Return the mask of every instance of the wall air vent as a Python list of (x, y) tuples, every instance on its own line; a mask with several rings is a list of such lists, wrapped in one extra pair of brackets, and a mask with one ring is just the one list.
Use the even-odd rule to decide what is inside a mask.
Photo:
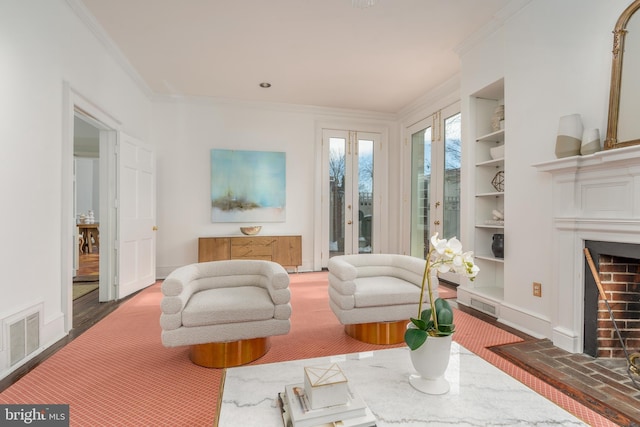
[(476, 309), (483, 312), (493, 316), (495, 317), (497, 312), (495, 306), (473, 298), (471, 298), (470, 303), (471, 306)]
[(40, 313), (37, 311), (21, 318), (8, 322), (9, 348), (10, 367), (14, 365), (38, 349), (40, 345)]

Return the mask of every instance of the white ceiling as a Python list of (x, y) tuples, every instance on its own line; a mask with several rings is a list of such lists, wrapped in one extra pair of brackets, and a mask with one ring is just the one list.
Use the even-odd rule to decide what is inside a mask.
[[(454, 49), (474, 33), (487, 25), (511, 0), (379, 0), (376, 6), (364, 9), (353, 8), (350, 0), (80, 0), (154, 93), (165, 95), (187, 95), (252, 101), (285, 103), (395, 113), (459, 73), (459, 59)], [(267, 90), (259, 87), (259, 82), (270, 82), (273, 86)]]

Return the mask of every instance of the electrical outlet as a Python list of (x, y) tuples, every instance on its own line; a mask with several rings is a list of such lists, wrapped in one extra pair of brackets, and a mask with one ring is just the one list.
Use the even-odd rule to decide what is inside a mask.
[(537, 282), (533, 282), (533, 296), (540, 297), (542, 296), (542, 284)]

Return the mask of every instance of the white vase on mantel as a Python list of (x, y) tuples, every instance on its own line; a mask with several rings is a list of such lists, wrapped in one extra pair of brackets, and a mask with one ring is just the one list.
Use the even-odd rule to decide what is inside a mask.
[(409, 379), (410, 384), (419, 391), (424, 393), (437, 395), (446, 393), (450, 390), (450, 385), (444, 377), (450, 358), (452, 335), (436, 337), (429, 336), (423, 345), (415, 350), (410, 350), (411, 361), (418, 374), (412, 374)]

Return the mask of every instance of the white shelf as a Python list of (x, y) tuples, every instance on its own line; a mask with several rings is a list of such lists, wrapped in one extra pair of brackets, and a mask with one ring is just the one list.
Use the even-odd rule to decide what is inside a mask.
[(504, 192), (500, 192), (496, 191), (497, 192), (492, 192), (482, 193), (476, 194), (476, 197), (502, 197), (504, 194)]
[(505, 141), (505, 134), (504, 129), (500, 129), (502, 130), (495, 131), (481, 136), (476, 139), (477, 142), (491, 142), (500, 143)]
[(496, 224), (477, 224), (476, 223), (475, 228), (492, 229), (504, 229), (504, 225)]
[(486, 260), (488, 261), (500, 263), (504, 263), (504, 259), (502, 258), (497, 258), (492, 255), (482, 255), (476, 254), (474, 258)]
[(477, 163), (476, 166), (479, 167), (490, 167), (499, 166), (503, 164), (504, 162), (504, 158), (497, 158), (499, 159), (494, 159)]

